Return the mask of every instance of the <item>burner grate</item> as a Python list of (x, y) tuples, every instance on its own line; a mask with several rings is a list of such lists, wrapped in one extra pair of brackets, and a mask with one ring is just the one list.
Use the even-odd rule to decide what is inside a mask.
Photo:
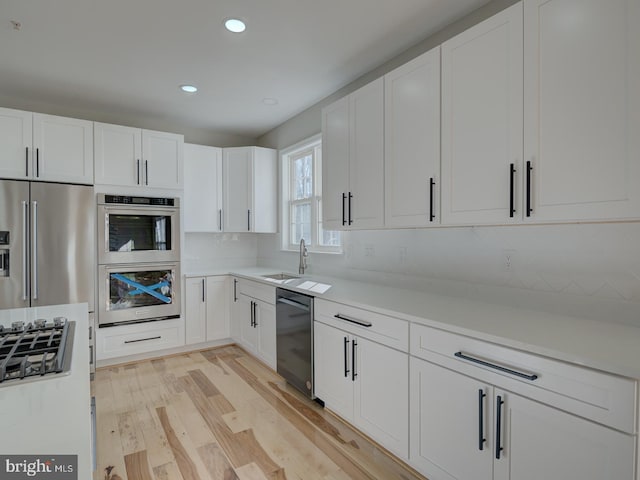
[(38, 320), (34, 323), (29, 323), (26, 327), (20, 322), (14, 323), (11, 328), (4, 327), (0, 328), (0, 383), (10, 380), (62, 372), (64, 368), (65, 351), (69, 332), (69, 322), (62, 318), (56, 318), (54, 323), (46, 323), (42, 320)]

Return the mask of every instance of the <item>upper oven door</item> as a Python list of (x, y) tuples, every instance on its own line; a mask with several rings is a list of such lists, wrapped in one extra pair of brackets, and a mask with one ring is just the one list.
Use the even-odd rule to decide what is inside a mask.
[(179, 208), (145, 207), (130, 207), (98, 205), (98, 226), (99, 249), (98, 256), (99, 264), (121, 264), (126, 263), (179, 261), (180, 252), (179, 239)]

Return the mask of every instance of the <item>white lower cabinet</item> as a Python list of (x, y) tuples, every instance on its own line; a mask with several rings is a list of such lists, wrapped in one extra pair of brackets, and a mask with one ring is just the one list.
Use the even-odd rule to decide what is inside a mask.
[[(378, 323), (373, 319), (371, 327), (337, 328), (320, 321), (314, 321), (314, 379), (316, 396), (325, 402), (325, 406), (348, 421), (402, 459), (407, 459), (409, 434), (408, 429), (408, 354), (364, 337), (358, 330), (373, 328), (373, 335)], [(324, 318), (322, 310), (324, 303), (316, 301), (316, 314)], [(360, 311), (357, 318), (369, 318), (365, 311)]]
[(546, 479), (569, 480), (634, 480), (635, 436), (618, 431), (512, 393), (438, 365), (416, 358), (411, 358), (411, 384), (410, 404), (411, 446), (410, 463), (431, 480), (533, 480)]
[(211, 276), (209, 277), (190, 277), (185, 280), (186, 315), (185, 326), (185, 340), (187, 345), (228, 338), (230, 334), (229, 327), (228, 296), (228, 281), (226, 276)]
[(275, 288), (245, 279), (233, 278), (231, 297), (231, 336), (244, 348), (275, 370), (277, 365), (276, 342)]

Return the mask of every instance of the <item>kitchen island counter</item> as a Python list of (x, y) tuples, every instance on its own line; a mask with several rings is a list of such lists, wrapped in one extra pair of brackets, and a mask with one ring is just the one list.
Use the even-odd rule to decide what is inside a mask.
[[(92, 449), (90, 377), (88, 327), (88, 304), (76, 304), (4, 310), (0, 310), (0, 325), (11, 327), (12, 322), (22, 321), (26, 324), (40, 318), (50, 321), (56, 317), (65, 317), (71, 322), (76, 322), (71, 352), (65, 352), (65, 356), (71, 353), (71, 366), (68, 372), (31, 377), (21, 380), (10, 380), (0, 383), (0, 455), (34, 455), (48, 458), (57, 455), (78, 455), (77, 479), (89, 479), (92, 475)], [(0, 465), (0, 478), (5, 468)]]

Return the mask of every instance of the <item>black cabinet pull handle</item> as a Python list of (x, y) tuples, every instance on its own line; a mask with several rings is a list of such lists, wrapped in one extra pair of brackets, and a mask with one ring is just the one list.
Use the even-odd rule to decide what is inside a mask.
[(454, 356), (464, 360), (479, 364), (493, 369), (513, 375), (522, 378), (532, 381), (536, 380), (538, 377), (538, 375), (534, 374), (520, 372), (515, 370), (480, 359), (467, 355), (460, 351), (455, 353)]
[(358, 374), (357, 375), (356, 368), (356, 354), (357, 342), (354, 338), (354, 340), (352, 340), (352, 381), (355, 381), (356, 378)]
[(257, 317), (256, 312), (257, 302), (252, 302), (253, 306), (253, 319), (254, 317), (253, 324), (254, 328), (256, 328), (258, 326), (257, 321)]
[(28, 178), (29, 172), (29, 164), (28, 160), (29, 156), (29, 148), (28, 146), (24, 148), (26, 148), (25, 161), (25, 174)]
[(238, 298), (237, 297), (237, 286), (238, 280), (234, 278), (233, 289), (234, 302), (237, 302)]
[(127, 344), (140, 342), (154, 340), (163, 338), (160, 336), (153, 336), (155, 337), (151, 337), (133, 340), (125, 340), (124, 343)]
[(250, 226), (251, 220), (251, 214), (250, 210), (248, 210), (247, 219), (247, 231), (250, 231), (251, 229), (251, 224)]
[(353, 223), (352, 216), (352, 202), (353, 196), (351, 192), (349, 192), (348, 197), (348, 225), (350, 225)]
[(344, 193), (342, 193), (342, 224), (343, 226), (346, 225), (346, 212), (345, 214), (346, 206), (346, 194)]
[(434, 193), (435, 181), (433, 177), (431, 177), (430, 180), (430, 207), (429, 222), (433, 222), (435, 218), (434, 209)]
[(203, 277), (202, 282), (202, 301), (204, 304), (205, 300), (205, 280)]
[(502, 414), (502, 406), (504, 403), (501, 396), (497, 396), (496, 413), (496, 433), (495, 454), (495, 458), (499, 460), (501, 457), (501, 452), (503, 448), (501, 444)]
[(251, 301), (250, 304), (250, 326), (253, 327), (254, 327), (254, 316), (253, 301)]
[(39, 148), (36, 148), (36, 177), (39, 178)]
[(136, 162), (136, 181), (137, 185), (140, 185), (140, 159), (137, 159)]
[(479, 426), (478, 447), (481, 452), (484, 448), (483, 446), (486, 441), (484, 434), (484, 399), (486, 396), (483, 389), (479, 389), (478, 394), (478, 400), (479, 416), (478, 414), (479, 422)]
[(350, 371), (348, 367), (348, 346), (349, 342), (348, 337), (344, 337), (344, 374), (345, 378), (348, 378), (348, 375)]
[(531, 161), (527, 161), (526, 164), (526, 217), (530, 217), (532, 212), (531, 203), (531, 172), (533, 168), (531, 164)]
[(219, 220), (219, 230), (222, 231), (222, 209), (219, 209), (219, 216), (218, 214)]
[(515, 206), (514, 189), (515, 175), (516, 171), (514, 163), (510, 163), (510, 168), (510, 217), (513, 218), (515, 213)]
[(372, 322), (364, 321), (344, 316), (340, 314), (337, 314), (333, 316), (335, 318), (352, 323), (362, 326), (367, 328), (372, 326)]
[(145, 160), (145, 185), (149, 186), (149, 173), (148, 164), (148, 160)]

